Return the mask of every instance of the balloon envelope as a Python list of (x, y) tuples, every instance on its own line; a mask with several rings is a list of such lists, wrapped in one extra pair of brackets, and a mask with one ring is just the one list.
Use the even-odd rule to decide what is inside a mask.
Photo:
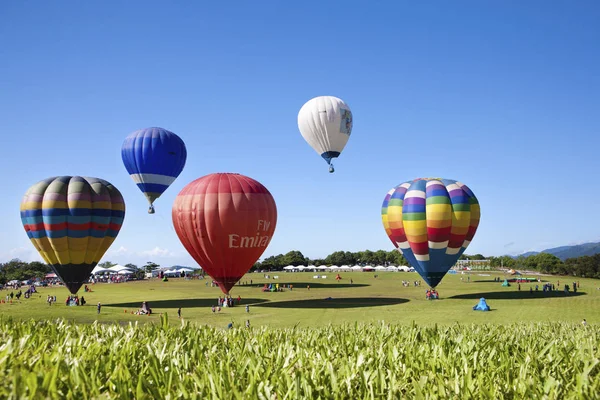
[(390, 240), (427, 283), (432, 287), (437, 286), (447, 272), (464, 252), (475, 235), (480, 219), (480, 208), (477, 198), (467, 186), (454, 180), (435, 178), (421, 178), (402, 183), (387, 193), (382, 206), (382, 222)]
[(265, 251), (274, 233), (277, 220), (277, 211), (275, 202), (269, 191), (261, 184), (253, 179), (240, 174), (224, 173), (215, 173), (200, 178), (185, 186), (175, 199), (172, 211), (172, 217), (175, 230), (183, 245), (196, 262), (218, 283), (224, 293), (228, 294), (230, 290), (249, 270)]
[(320, 96), (312, 99), (303, 105), (298, 114), (298, 126), (302, 136), (312, 148), (330, 164), (333, 158), (339, 157), (347, 142), (351, 134), (353, 123), (352, 113), (348, 105), (342, 100), (336, 97), (330, 96)]
[(121, 153), (123, 162), (129, 174), (150, 203), (150, 212), (153, 213), (153, 202), (172, 184), (182, 171), (186, 163), (187, 153), (186, 147), (182, 139), (174, 133), (162, 128), (154, 127), (135, 131), (126, 138), (122, 146)]
[(23, 198), (20, 209), (22, 222), (29, 238), (44, 260), (49, 264), (71, 293), (75, 294), (90, 275), (92, 271), (119, 233), (125, 214), (125, 204), (122, 196), (116, 187), (104, 180), (96, 178), (73, 176), (61, 176), (46, 179), (37, 183), (29, 188)]

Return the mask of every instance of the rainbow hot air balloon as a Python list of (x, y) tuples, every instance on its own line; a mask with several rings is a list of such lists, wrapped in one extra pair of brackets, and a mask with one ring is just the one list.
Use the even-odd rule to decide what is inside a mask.
[(42, 257), (52, 268), (72, 294), (76, 293), (84, 282), (89, 278), (92, 271), (118, 235), (125, 216), (125, 203), (119, 190), (107, 181), (96, 178), (73, 176), (62, 176), (48, 178), (30, 187), (25, 194), (20, 207), (22, 223), (29, 238)]
[(275, 202), (269, 191), (257, 181), (243, 175), (231, 173), (215, 173), (200, 178), (185, 186), (175, 199), (172, 211), (172, 217), (175, 230), (183, 245), (200, 266), (218, 283), (223, 293), (228, 294), (231, 289), (249, 270), (265, 251), (274, 233), (277, 220), (277, 211)]
[(122, 146), (121, 153), (123, 162), (129, 174), (150, 203), (148, 213), (154, 214), (153, 202), (172, 184), (182, 171), (186, 163), (187, 153), (185, 144), (181, 138), (174, 133), (162, 128), (153, 127), (136, 131), (129, 135), (125, 140)]
[(382, 222), (390, 240), (427, 283), (432, 287), (436, 287), (448, 271), (465, 251), (474, 236), (480, 221), (480, 208), (477, 198), (467, 186), (454, 180), (435, 178), (421, 178), (402, 183), (387, 193), (382, 206)]
[(298, 113), (298, 126), (302, 136), (306, 141), (329, 165), (329, 172), (333, 174), (334, 170), (332, 159), (340, 156), (350, 137), (353, 125), (353, 120), (352, 113), (348, 105), (342, 100), (336, 97), (330, 96), (320, 96), (312, 99), (305, 103)]

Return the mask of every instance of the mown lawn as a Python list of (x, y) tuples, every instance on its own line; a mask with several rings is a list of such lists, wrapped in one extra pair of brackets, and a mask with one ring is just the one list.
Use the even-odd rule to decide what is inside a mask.
[[(85, 296), (88, 305), (81, 307), (68, 307), (63, 304), (69, 292), (64, 288), (39, 288), (39, 293), (32, 298), (0, 305), (0, 317), (9, 316), (19, 319), (44, 319), (65, 318), (70, 321), (85, 323), (98, 322), (157, 321), (161, 313), (168, 313), (170, 322), (176, 324), (177, 310), (181, 306), (183, 318), (187, 321), (225, 328), (231, 321), (236, 326), (243, 326), (245, 320), (249, 319), (253, 327), (316, 327), (330, 324), (337, 325), (358, 322), (364, 323), (383, 321), (394, 324), (410, 324), (414, 321), (418, 325), (465, 323), (480, 323), (505, 324), (528, 321), (549, 321), (580, 322), (585, 317), (590, 324), (600, 322), (600, 280), (578, 279), (580, 286), (578, 293), (565, 296), (563, 292), (543, 293), (539, 284), (539, 292), (535, 291), (535, 284), (521, 284), (521, 292), (515, 284), (508, 288), (493, 280), (495, 276), (505, 277), (501, 273), (487, 276), (471, 273), (469, 283), (466, 275), (447, 275), (438, 287), (441, 299), (433, 301), (425, 300), (426, 286), (414, 287), (411, 282), (421, 279), (416, 273), (388, 272), (378, 274), (358, 272), (342, 273), (343, 278), (339, 283), (334, 280), (335, 274), (328, 274), (327, 279), (313, 279), (314, 273), (282, 273), (270, 274), (278, 275), (280, 279), (265, 279), (262, 273), (247, 274), (241, 282), (249, 284), (237, 286), (231, 292), (233, 297), (242, 296), (242, 306), (222, 309), (220, 313), (212, 313), (211, 308), (221, 294), (220, 290), (201, 280), (170, 279), (168, 283), (157, 280), (112, 284), (95, 284), (92, 293), (78, 293)], [(265, 282), (293, 285), (294, 290), (274, 293), (260, 291)], [(148, 301), (155, 314), (149, 316), (130, 314), (140, 307), (142, 301)], [(484, 296), (492, 308), (492, 312), (476, 312), (471, 309)], [(565, 277), (542, 277), (562, 288), (564, 283), (571, 284), (574, 279)], [(57, 296), (57, 304), (48, 307), (46, 300), (48, 294)], [(97, 315), (96, 306), (99, 301), (103, 304), (101, 314)], [(410, 287), (402, 287), (402, 280), (411, 281)], [(246, 313), (244, 304), (250, 304), (250, 312)], [(0, 291), (0, 298), (4, 299), (7, 291)]]

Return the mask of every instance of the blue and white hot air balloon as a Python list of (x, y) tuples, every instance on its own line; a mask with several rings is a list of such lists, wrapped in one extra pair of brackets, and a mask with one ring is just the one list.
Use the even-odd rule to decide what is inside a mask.
[(302, 136), (306, 141), (329, 165), (329, 172), (333, 174), (334, 170), (331, 159), (339, 157), (347, 142), (351, 134), (353, 123), (352, 113), (348, 105), (342, 100), (336, 97), (330, 96), (320, 96), (307, 101), (300, 110), (298, 116), (298, 126)]
[(174, 133), (162, 128), (154, 127), (139, 130), (132, 133), (126, 138), (122, 146), (121, 153), (123, 162), (129, 174), (148, 200), (150, 205), (148, 213), (153, 214), (154, 210), (153, 202), (172, 184), (182, 171), (186, 163), (187, 153), (185, 144), (181, 138)]

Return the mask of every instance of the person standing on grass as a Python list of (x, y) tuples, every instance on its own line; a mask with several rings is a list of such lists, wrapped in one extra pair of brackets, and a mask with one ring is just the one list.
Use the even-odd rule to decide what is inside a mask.
[(98, 302), (97, 307), (97, 314), (100, 314), (101, 310), (101, 304), (102, 303)]
[(177, 315), (178, 313), (178, 318), (182, 319), (181, 318), (181, 308), (178, 308)]

